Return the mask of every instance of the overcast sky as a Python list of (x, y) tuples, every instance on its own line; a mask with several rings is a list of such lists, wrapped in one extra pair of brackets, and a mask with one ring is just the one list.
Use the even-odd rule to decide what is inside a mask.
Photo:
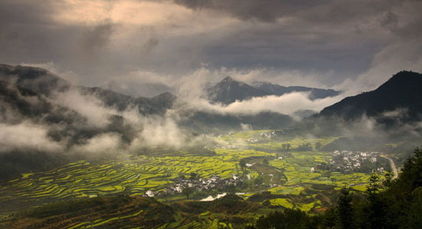
[(287, 85), (298, 85), (330, 87), (353, 91), (362, 91), (374, 88), (400, 70), (422, 71), (422, 1), (416, 0), (183, 0), (0, 0), (0, 62), (10, 64), (27, 64), (45, 67), (76, 83), (87, 85), (106, 86), (135, 95), (152, 95), (166, 90), (177, 83), (178, 79), (199, 75), (212, 81), (230, 75), (236, 78), (250, 81), (265, 80)]

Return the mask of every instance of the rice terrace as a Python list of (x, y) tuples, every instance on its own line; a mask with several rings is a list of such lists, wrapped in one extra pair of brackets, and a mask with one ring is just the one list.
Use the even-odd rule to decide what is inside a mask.
[[(347, 170), (343, 162), (334, 165), (335, 152), (324, 152), (323, 148), (339, 138), (291, 138), (283, 136), (280, 131), (266, 130), (237, 132), (215, 137), (218, 143), (212, 149), (171, 152), (171, 155), (161, 155), (153, 150), (146, 155), (134, 155), (127, 159), (95, 162), (81, 161), (73, 162), (56, 169), (35, 173), (24, 173), (21, 177), (7, 182), (0, 189), (0, 202), (11, 209), (2, 208), (2, 214), (24, 206), (41, 206), (45, 203), (82, 198), (106, 197), (115, 194), (123, 194), (132, 197), (141, 196), (154, 197), (158, 200), (171, 203), (186, 200), (211, 201), (228, 193), (232, 193), (256, 203), (261, 203), (268, 207), (281, 207), (299, 209), (306, 212), (315, 213), (333, 205), (333, 193), (345, 187), (350, 187), (358, 191), (365, 191), (372, 171), (377, 170), (380, 176), (390, 170), (389, 162), (378, 153), (372, 154), (373, 161), (366, 161), (368, 167), (363, 171), (360, 166)], [(127, 215), (121, 215), (113, 221), (136, 217), (139, 212)], [(94, 227), (95, 224), (84, 224), (74, 228)], [(108, 221), (103, 219), (104, 225)], [(208, 196), (214, 197), (207, 200)]]

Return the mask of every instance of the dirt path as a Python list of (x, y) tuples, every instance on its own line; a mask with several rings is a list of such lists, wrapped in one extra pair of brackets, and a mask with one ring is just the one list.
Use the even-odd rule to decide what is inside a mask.
[(394, 161), (389, 157), (385, 155), (380, 155), (380, 157), (382, 157), (388, 160), (389, 160), (391, 169), (392, 169), (393, 173), (393, 179), (399, 178), (398, 177), (398, 171)]

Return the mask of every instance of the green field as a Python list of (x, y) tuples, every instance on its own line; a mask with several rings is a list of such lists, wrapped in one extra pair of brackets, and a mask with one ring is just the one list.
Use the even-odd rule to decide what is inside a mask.
[[(302, 209), (308, 211), (321, 209), (332, 204), (332, 191), (345, 187), (355, 187), (356, 190), (363, 191), (368, 180), (370, 174), (358, 173), (351, 173), (345, 174), (338, 172), (320, 171), (312, 169), (320, 163), (328, 161), (331, 157), (331, 152), (321, 152), (316, 150), (299, 152), (292, 151), (287, 153), (282, 151), (283, 144), (290, 144), (292, 148), (308, 143), (313, 146), (317, 144), (322, 145), (330, 143), (336, 138), (297, 138), (267, 137), (274, 131), (247, 131), (221, 136), (216, 139), (219, 144), (213, 150), (215, 154), (205, 156), (191, 152), (176, 152), (171, 155), (159, 156), (161, 152), (155, 152), (153, 156), (139, 155), (119, 160), (97, 162), (79, 161), (71, 163), (59, 168), (44, 172), (22, 174), (20, 178), (8, 181), (0, 187), (0, 205), (7, 206), (1, 210), (1, 214), (31, 206), (37, 206), (50, 202), (80, 198), (94, 197), (122, 193), (133, 196), (145, 194), (149, 190), (158, 193), (165, 190), (178, 176), (194, 173), (205, 179), (214, 176), (218, 176), (222, 178), (230, 178), (235, 175), (243, 178), (245, 184), (238, 190), (244, 198), (252, 198), (255, 193), (270, 192), (265, 198), (257, 198), (259, 202), (277, 206)], [(250, 166), (240, 166), (241, 159)], [(172, 196), (163, 196), (159, 198), (171, 200)]]

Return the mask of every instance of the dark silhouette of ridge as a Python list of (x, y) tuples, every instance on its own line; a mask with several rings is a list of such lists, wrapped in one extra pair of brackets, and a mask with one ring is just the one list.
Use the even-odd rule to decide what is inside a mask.
[(261, 97), (271, 95), (275, 95), (280, 96), (284, 94), (295, 92), (305, 92), (309, 93), (309, 98), (313, 100), (318, 99), (329, 97), (336, 96), (341, 92), (330, 89), (325, 89), (313, 88), (298, 86), (283, 86), (266, 82), (256, 82), (251, 85), (245, 83), (240, 81), (235, 80), (228, 76), (207, 90), (209, 100), (212, 102), (227, 105), (236, 101), (248, 100), (254, 97)]
[(319, 116), (326, 117), (336, 116), (348, 120), (359, 118), (363, 115), (370, 117), (387, 118), (399, 118), (403, 121), (412, 121), (421, 120), (422, 108), (422, 74), (409, 71), (400, 71), (391, 78), (375, 90), (367, 92), (354, 96), (348, 97), (335, 104), (325, 108), (320, 112)]

